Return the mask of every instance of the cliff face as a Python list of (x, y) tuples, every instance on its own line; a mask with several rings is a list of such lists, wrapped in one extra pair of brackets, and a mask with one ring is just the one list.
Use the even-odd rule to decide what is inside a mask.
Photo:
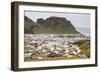
[(32, 21), (32, 20), (25, 16), (25, 33), (31, 33), (36, 34), (34, 33), (39, 34), (45, 33), (54, 34), (74, 34), (78, 33), (70, 21), (65, 18), (61, 17), (57, 17), (53, 16), (46, 19), (45, 20), (42, 18), (37, 19), (37, 22)]

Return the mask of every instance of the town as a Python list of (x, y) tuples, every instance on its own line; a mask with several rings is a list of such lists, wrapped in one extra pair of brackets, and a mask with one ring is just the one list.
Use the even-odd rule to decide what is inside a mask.
[(56, 59), (54, 60), (59, 59), (84, 59), (88, 57), (82, 52), (82, 50), (78, 47), (80, 46), (76, 44), (72, 44), (75, 42), (81, 40), (88, 40), (89, 38), (90, 37), (86, 37), (80, 34), (25, 34), (24, 39), (24, 53), (25, 61), (31, 61), (38, 60), (36, 61), (40, 60), (38, 61), (43, 60), (52, 60)]

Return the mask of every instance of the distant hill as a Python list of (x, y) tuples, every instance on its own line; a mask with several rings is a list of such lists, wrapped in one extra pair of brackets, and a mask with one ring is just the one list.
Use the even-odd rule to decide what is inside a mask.
[(65, 18), (61, 17), (58, 17), (52, 16), (44, 20), (45, 19), (41, 18), (37, 19), (37, 22), (32, 21), (31, 19), (25, 16), (24, 20), (25, 18), (25, 33), (30, 34), (39, 34), (43, 33), (54, 34), (76, 34), (80, 32), (76, 31), (75, 27), (74, 27), (70, 21)]

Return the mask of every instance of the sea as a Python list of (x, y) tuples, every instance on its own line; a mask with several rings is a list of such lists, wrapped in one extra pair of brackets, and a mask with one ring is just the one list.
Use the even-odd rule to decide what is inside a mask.
[(90, 37), (90, 28), (76, 28), (77, 31), (86, 36)]

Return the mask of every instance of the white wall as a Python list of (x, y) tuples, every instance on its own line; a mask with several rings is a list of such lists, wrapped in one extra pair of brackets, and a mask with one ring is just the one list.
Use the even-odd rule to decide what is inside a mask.
[[(10, 29), (11, 29), (11, 22), (10, 21), (11, 21), (11, 12), (10, 12), (10, 8), (11, 8), (10, 4), (12, 1), (15, 1), (15, 0), (0, 0), (0, 73), (14, 73), (13, 71), (10, 70), (10, 59), (11, 59), (10, 54), (12, 53), (10, 51), (11, 51), (11, 46), (10, 45), (11, 45), (11, 41), (10, 40), (12, 39), (10, 38), (11, 33), (10, 32), (11, 30)], [(100, 0), (19, 0), (19, 1), (34, 1), (34, 2), (45, 2), (45, 3), (62, 3), (62, 4), (93, 5), (93, 6), (98, 6), (99, 8), (100, 9), (100, 6), (99, 3), (100, 3)], [(87, 73), (88, 72), (88, 73), (99, 73), (100, 72), (100, 66), (97, 67), (88, 67), (88, 68), (74, 68), (72, 69), (70, 68), (70, 69), (40, 70), (40, 71), (34, 71), (34, 73), (40, 73), (43, 72), (43, 73), (56, 73), (56, 72), (59, 72), (59, 73), (62, 72), (62, 73)], [(22, 72), (22, 73), (33, 73), (33, 71), (26, 71), (26, 72)], [(99, 24), (100, 22), (98, 22), (98, 31), (100, 31), (100, 25)], [(100, 52), (100, 49), (99, 50), (100, 46), (98, 46), (98, 52)], [(99, 16), (100, 16), (100, 14), (98, 14), (98, 20), (100, 18)], [(98, 33), (99, 34), (98, 37), (100, 37), (100, 33)], [(100, 44), (100, 38), (98, 40)], [(100, 10), (98, 10), (99, 12), (98, 13), (100, 13)], [(99, 61), (100, 61), (100, 58), (99, 58)], [(99, 62), (99, 65), (100, 65), (100, 62)], [(98, 55), (100, 55), (100, 53)], [(16, 0), (17, 1), (17, 0)]]

